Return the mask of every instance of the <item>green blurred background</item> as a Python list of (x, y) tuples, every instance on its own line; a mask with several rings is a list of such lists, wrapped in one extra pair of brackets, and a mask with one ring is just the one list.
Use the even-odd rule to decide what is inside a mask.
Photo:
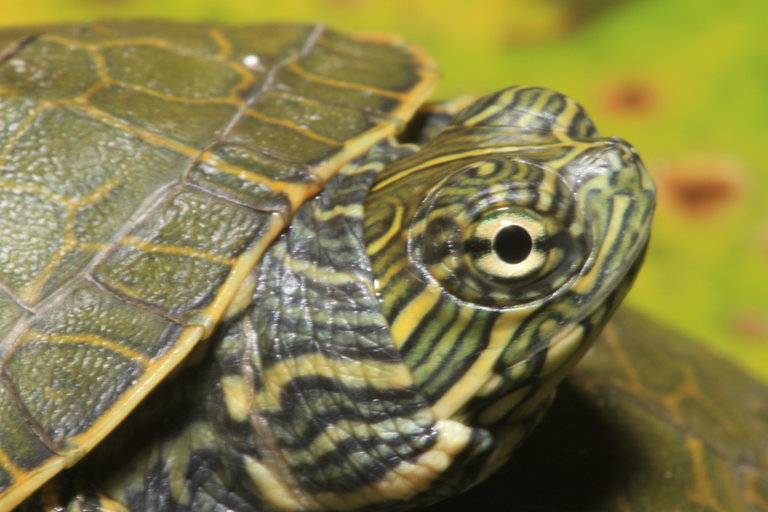
[(648, 262), (628, 300), (631, 304), (709, 344), (768, 381), (768, 37), (767, 33), (768, 3), (764, 0), (599, 0), (291, 0), (276, 2), (247, 0), (0, 0), (0, 26), (113, 17), (153, 17), (240, 23), (279, 19), (320, 21), (344, 30), (396, 33), (427, 48), (440, 64), (444, 78), (435, 98), (463, 94), (480, 95), (511, 84), (535, 84), (557, 89), (574, 97), (588, 109), (603, 133), (619, 135), (635, 143), (659, 185), (660, 204)]

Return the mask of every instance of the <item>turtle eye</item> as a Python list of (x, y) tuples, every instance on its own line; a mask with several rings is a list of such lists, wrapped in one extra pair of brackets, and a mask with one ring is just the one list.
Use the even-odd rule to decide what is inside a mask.
[(432, 191), (414, 220), (411, 231), (411, 256), (416, 265), (424, 269), (426, 276), (460, 299), (491, 307), (521, 307), (557, 293), (563, 289), (586, 260), (589, 252), (589, 237), (582, 213), (576, 206), (575, 197), (559, 175), (536, 164), (514, 160), (492, 160), (466, 166), (452, 173)]
[(465, 243), (465, 253), (476, 270), (493, 280), (521, 281), (537, 275), (545, 265), (547, 257), (545, 246), (546, 234), (545, 227), (535, 219), (513, 212), (502, 212), (484, 221), (479, 223)]
[[(502, 227), (494, 234), (492, 246), (493, 251), (498, 259), (507, 264), (513, 266), (525, 262), (531, 254), (533, 247), (533, 243), (532, 238), (528, 230), (521, 226), (515, 224), (511, 224)], [(500, 271), (496, 271), (500, 275), (504, 273)]]

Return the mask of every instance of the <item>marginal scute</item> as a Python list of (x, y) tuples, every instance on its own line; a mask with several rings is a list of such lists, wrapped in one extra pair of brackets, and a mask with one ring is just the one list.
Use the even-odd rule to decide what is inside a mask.
[(45, 336), (31, 336), (5, 360), (4, 371), (12, 381), (19, 399), (30, 416), (53, 442), (55, 446), (62, 446), (67, 438), (80, 434), (88, 430), (97, 418), (108, 412), (113, 403), (142, 374), (142, 365), (113, 350), (85, 343), (48, 341)]
[(321, 81), (314, 81), (310, 79), (297, 68), (282, 68), (277, 77), (280, 83), (278, 89), (294, 95), (311, 99), (325, 104), (336, 103), (345, 108), (359, 109), (369, 111), (376, 115), (381, 115), (397, 106), (398, 102), (397, 98), (381, 95), (372, 95), (363, 88), (344, 88), (340, 89), (334, 84)]
[(145, 220), (121, 240), (118, 245), (95, 270), (94, 276), (101, 282), (121, 293), (174, 315), (178, 315), (201, 306), (211, 299), (211, 291), (223, 283), (236, 261), (235, 257), (248, 249), (254, 239), (261, 237), (270, 225), (270, 214), (256, 211), (216, 198), (192, 189), (175, 192)]
[(276, 91), (264, 93), (254, 102), (253, 107), (259, 114), (278, 123), (283, 117), (287, 117), (294, 124), (315, 137), (327, 138), (339, 144), (343, 144), (348, 138), (375, 126), (376, 122), (368, 113), (352, 108), (348, 108), (338, 105), (331, 105)]
[(306, 133), (302, 130), (267, 121), (251, 116), (245, 115), (238, 124), (229, 131), (226, 137), (226, 143), (244, 146), (269, 155), (280, 160), (297, 163), (305, 162), (310, 164), (316, 164), (335, 153), (338, 149), (338, 144), (334, 141), (312, 136), (311, 132)]
[[(292, 209), (291, 199), (284, 193), (276, 191), (269, 185), (272, 179), (301, 183), (313, 182), (301, 165), (272, 158), (245, 147), (234, 145), (218, 145), (212, 152), (213, 157), (206, 162), (198, 163), (189, 171), (188, 181), (218, 196), (246, 206), (255, 210), (277, 213), (288, 216)], [(239, 169), (251, 169), (247, 172), (238, 171)]]
[[(14, 401), (13, 391), (9, 389), (6, 383), (0, 383), (0, 456), (3, 460), (3, 472), (7, 478), (13, 480), (18, 472), (33, 470), (54, 455), (51, 451), (28, 426), (24, 418), (19, 412)], [(12, 463), (7, 466), (5, 458)]]
[(68, 296), (62, 299), (61, 306), (33, 324), (30, 330), (43, 338), (73, 341), (89, 342), (106, 346), (112, 346), (136, 359), (152, 360), (162, 355), (172, 344), (174, 338), (178, 336), (179, 326), (156, 314), (120, 300), (112, 295), (92, 284), (84, 284), (72, 289)]

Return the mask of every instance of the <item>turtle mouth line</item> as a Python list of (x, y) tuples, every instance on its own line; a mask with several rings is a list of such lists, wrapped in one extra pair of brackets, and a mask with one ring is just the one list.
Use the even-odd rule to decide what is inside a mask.
[(505, 392), (499, 393), (505, 382), (514, 382), (516, 368), (530, 363), (527, 358), (508, 367), (505, 373), (507, 378), (489, 377), (480, 388), (490, 396), (497, 392), (500, 396), (485, 407), (478, 417), (481, 424), (490, 426), (497, 424), (504, 418), (504, 424), (515, 424), (525, 421), (537, 412), (550, 397), (554, 389), (579, 361), (591, 344), (589, 338), (589, 331), (579, 323), (572, 323), (552, 336), (549, 343), (544, 345), (538, 353), (546, 352), (540, 372), (535, 378), (536, 382), (528, 382), (521, 386), (516, 386)]

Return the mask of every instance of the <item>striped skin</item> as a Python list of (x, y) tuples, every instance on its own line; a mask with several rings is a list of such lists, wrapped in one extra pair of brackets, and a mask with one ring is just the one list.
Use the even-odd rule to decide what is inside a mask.
[(428, 512), (462, 511), (472, 509), (492, 512), (515, 511), (624, 512), (692, 511), (703, 512), (768, 512), (768, 386), (697, 343), (624, 306), (617, 311), (585, 357), (559, 387), (554, 403), (540, 425), (507, 465), (481, 485), (451, 501), (448, 507), (439, 504)]
[(8, 509), (64, 467), (74, 464), (106, 435), (213, 330), (232, 304), (243, 307), (241, 286), (267, 248), (303, 202), (316, 194), (345, 163), (365, 152), (379, 140), (398, 131), (430, 91), (436, 78), (430, 60), (421, 51), (381, 37), (346, 37), (319, 26), (290, 24), (226, 27), (139, 21), (0, 30), (0, 509)]
[[(540, 413), (556, 385), (583, 354), (626, 291), (638, 266), (647, 241), (654, 202), (654, 186), (632, 148), (618, 138), (601, 138), (583, 110), (571, 100), (549, 90), (516, 86), (479, 100), (465, 110), (419, 152), (386, 168), (378, 177), (366, 202), (365, 234), (384, 313), (390, 323), (393, 341), (413, 372), (416, 386), (431, 404), (437, 418), (455, 418), (471, 425), (495, 428), (504, 423), (500, 452), (511, 450), (526, 432), (522, 426)], [(496, 247), (495, 235), (510, 225), (523, 226), (530, 235), (532, 246), (524, 261), (509, 264), (499, 256), (515, 249), (522, 239), (513, 239), (512, 247)]]

